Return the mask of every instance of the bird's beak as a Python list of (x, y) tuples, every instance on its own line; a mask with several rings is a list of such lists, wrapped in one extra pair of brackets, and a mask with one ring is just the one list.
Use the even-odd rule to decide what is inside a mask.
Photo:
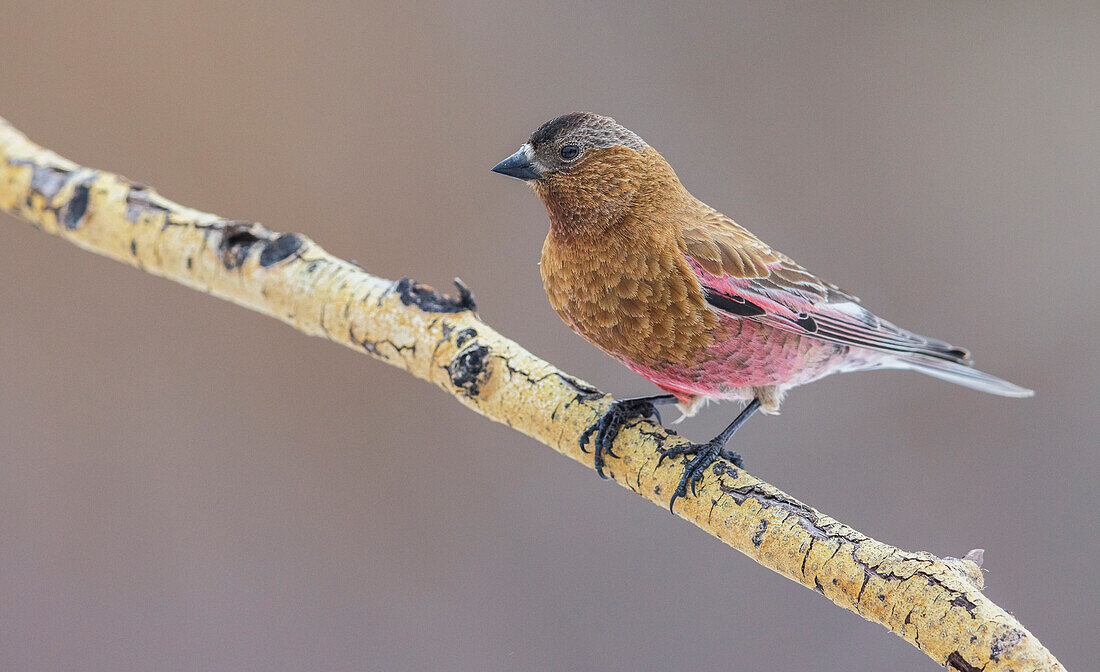
[(528, 146), (524, 145), (517, 152), (500, 162), (491, 169), (494, 172), (518, 179), (526, 181), (539, 179), (542, 175), (532, 163), (528, 153)]

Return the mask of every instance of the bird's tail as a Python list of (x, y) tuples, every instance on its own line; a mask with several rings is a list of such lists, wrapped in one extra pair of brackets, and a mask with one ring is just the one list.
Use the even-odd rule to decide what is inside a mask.
[(1034, 396), (1034, 391), (1017, 385), (983, 372), (963, 363), (920, 355), (910, 355), (902, 357), (896, 357), (892, 363), (894, 367), (912, 370), (973, 389), (1002, 396), (1019, 398)]

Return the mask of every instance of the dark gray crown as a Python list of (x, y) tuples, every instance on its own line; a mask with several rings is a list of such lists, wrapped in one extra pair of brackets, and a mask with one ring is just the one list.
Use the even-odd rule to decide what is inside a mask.
[(541, 125), (530, 137), (529, 143), (535, 148), (544, 143), (570, 138), (589, 147), (598, 148), (620, 145), (641, 152), (648, 146), (640, 137), (611, 118), (587, 112), (575, 112), (560, 116)]

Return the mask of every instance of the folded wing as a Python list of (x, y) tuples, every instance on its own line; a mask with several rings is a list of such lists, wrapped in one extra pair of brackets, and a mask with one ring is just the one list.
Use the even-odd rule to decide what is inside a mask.
[(701, 221), (682, 230), (685, 254), (705, 293), (708, 303), (716, 309), (740, 318), (751, 319), (787, 331), (839, 344), (878, 351), (904, 358), (914, 356), (922, 360), (929, 358), (967, 365), (971, 362), (968, 352), (942, 341), (914, 334), (874, 315), (859, 305), (859, 299), (836, 286), (818, 278), (784, 255), (773, 250), (746, 230), (716, 211), (710, 211)]

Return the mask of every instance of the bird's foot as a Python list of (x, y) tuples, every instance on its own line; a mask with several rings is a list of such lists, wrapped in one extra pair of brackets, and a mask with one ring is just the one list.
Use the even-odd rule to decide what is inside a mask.
[(677, 457), (683, 455), (691, 455), (695, 456), (686, 466), (676, 489), (673, 493), (669, 503), (669, 509), (672, 513), (674, 504), (677, 498), (686, 496), (689, 485), (695, 497), (697, 484), (703, 477), (707, 469), (719, 458), (729, 461), (739, 468), (743, 467), (743, 461), (740, 454), (725, 448), (725, 437), (719, 436), (706, 443), (700, 444), (691, 443), (673, 447), (662, 451), (658, 463), (658, 467), (665, 458)]
[(658, 467), (665, 458), (683, 455), (696, 455), (685, 468), (682, 476), (669, 502), (669, 509), (671, 513), (677, 497), (686, 497), (689, 484), (694, 497), (696, 493), (696, 487), (710, 465), (720, 457), (732, 463), (739, 468), (743, 468), (743, 461), (739, 453), (724, 448), (731, 437), (760, 407), (762, 402), (755, 397), (741, 412), (727, 428), (715, 438), (703, 444), (687, 444), (661, 451)]
[(579, 438), (578, 443), (582, 451), (587, 452), (586, 447), (590, 438), (595, 435), (593, 451), (595, 469), (601, 478), (608, 479), (603, 470), (605, 454), (614, 458), (620, 457), (612, 451), (613, 444), (623, 426), (630, 421), (639, 418), (654, 418), (658, 423), (662, 422), (656, 404), (675, 402), (673, 395), (659, 395), (657, 396), (618, 400), (613, 402), (609, 410), (583, 432)]

